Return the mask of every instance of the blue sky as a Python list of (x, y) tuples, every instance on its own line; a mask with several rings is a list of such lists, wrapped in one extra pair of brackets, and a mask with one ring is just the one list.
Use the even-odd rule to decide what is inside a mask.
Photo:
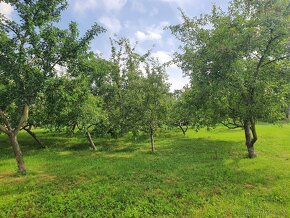
[[(86, 29), (89, 29), (92, 24), (96, 22), (108, 29), (106, 33), (101, 35), (94, 40), (91, 46), (93, 51), (100, 53), (106, 58), (110, 56), (110, 47), (109, 38), (116, 34), (121, 37), (127, 37), (133, 42), (138, 41), (137, 51), (143, 53), (152, 48), (153, 55), (162, 62), (166, 62), (170, 60), (174, 51), (178, 50), (178, 43), (168, 30), (162, 29), (169, 24), (177, 24), (181, 22), (180, 15), (178, 8), (184, 10), (189, 17), (197, 16), (202, 13), (206, 13), (210, 12), (213, 3), (225, 9), (227, 8), (228, 0), (68, 0), (69, 5), (68, 9), (64, 12), (60, 26), (67, 27), (69, 21), (76, 21), (79, 25), (81, 32), (84, 33)], [(176, 66), (172, 66), (167, 69), (171, 90), (180, 89), (188, 82), (188, 78), (183, 77), (182, 72)], [(8, 4), (0, 3), (0, 12), (12, 18), (13, 18), (13, 10)]]

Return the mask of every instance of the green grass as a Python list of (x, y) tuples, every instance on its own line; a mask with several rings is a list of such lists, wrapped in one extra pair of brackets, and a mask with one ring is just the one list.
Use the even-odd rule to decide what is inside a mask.
[(178, 217), (290, 217), (290, 125), (279, 126), (265, 125), (258, 125), (257, 129), (259, 137), (256, 147), (257, 159), (247, 159), (243, 132), (239, 130), (230, 130), (220, 127), (211, 131), (203, 130), (197, 133), (190, 129), (186, 138), (177, 130), (159, 134), (156, 138), (156, 154), (150, 154), (148, 139), (144, 138), (137, 141), (131, 140), (129, 136), (116, 140), (110, 139), (95, 139), (99, 149), (96, 153), (88, 149), (87, 143), (83, 137), (77, 137), (69, 138), (64, 135), (54, 135), (40, 131), (36, 132), (50, 149), (38, 149), (36, 144), (26, 134), (22, 133), (19, 138), (23, 151), (28, 172), (27, 176), (19, 176), (15, 174), (16, 164), (8, 141), (4, 135), (0, 135), (0, 217)]

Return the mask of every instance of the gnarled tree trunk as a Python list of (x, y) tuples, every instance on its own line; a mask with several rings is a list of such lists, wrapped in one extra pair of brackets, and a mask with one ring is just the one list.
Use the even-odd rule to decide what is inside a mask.
[(25, 174), (26, 172), (25, 164), (24, 162), (22, 153), (17, 139), (17, 135), (14, 131), (8, 134), (12, 148), (15, 156), (18, 167), (18, 172), (22, 174)]
[(256, 156), (255, 150), (254, 149), (254, 145), (258, 138), (257, 137), (256, 129), (254, 121), (246, 121), (248, 120), (244, 121), (244, 127), (246, 142), (246, 144), (248, 152), (248, 157), (251, 158), (255, 158)]

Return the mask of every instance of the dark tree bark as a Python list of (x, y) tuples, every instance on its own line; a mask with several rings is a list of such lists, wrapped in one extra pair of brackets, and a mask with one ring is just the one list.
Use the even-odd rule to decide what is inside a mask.
[(92, 150), (96, 150), (96, 147), (93, 141), (90, 133), (88, 132), (90, 131), (86, 131), (86, 133), (90, 146), (94, 149)]
[(34, 139), (41, 148), (46, 148), (46, 147), (37, 137), (35, 133), (31, 131), (31, 127), (24, 127), (23, 129)]
[(290, 105), (289, 105), (285, 112), (286, 116), (286, 119), (289, 120), (290, 114)]
[(179, 124), (178, 125), (182, 132), (184, 136), (185, 136), (188, 129), (188, 125), (186, 123), (186, 128), (183, 128), (183, 124), (185, 124), (183, 122), (179, 122)]
[(154, 136), (154, 131), (152, 127), (150, 127), (150, 136), (151, 148), (151, 152), (154, 153), (155, 151)]
[(8, 135), (10, 140), (11, 145), (15, 156), (18, 167), (18, 172), (22, 174), (26, 174), (25, 162), (24, 164), (24, 162), (22, 153), (17, 139), (17, 133), (16, 133), (13, 131)]
[(256, 129), (254, 121), (246, 121), (248, 120), (244, 121), (244, 128), (246, 141), (246, 145), (248, 152), (248, 157), (251, 158), (255, 158), (256, 156), (255, 150), (254, 149), (254, 145), (258, 138), (257, 137)]

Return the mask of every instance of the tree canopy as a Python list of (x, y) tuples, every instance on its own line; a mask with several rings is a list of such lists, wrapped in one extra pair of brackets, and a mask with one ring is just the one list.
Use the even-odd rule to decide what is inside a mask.
[(58, 0), (46, 1), (42, 0), (26, 1), (22, 1), (6, 0), (5, 2), (13, 6), (19, 17), (19, 21), (11, 20), (0, 14), (0, 56), (1, 60), (0, 69), (1, 82), (0, 103), (0, 130), (9, 136), (17, 160), (19, 172), (25, 173), (25, 167), (20, 148), (17, 141), (17, 134), (25, 124), (29, 117), (29, 107), (34, 104), (37, 97), (43, 90), (46, 82), (57, 74), (56, 69), (57, 65), (66, 66), (67, 62), (74, 60), (86, 53), (89, 47), (89, 43), (95, 36), (105, 30), (96, 23), (83, 37), (79, 37), (79, 32), (76, 23), (70, 23), (69, 28), (65, 30), (56, 27), (56, 23), (60, 20), (62, 11), (66, 8), (67, 4), (66, 0)]
[(181, 52), (176, 54), (176, 61), (183, 70), (191, 79), (191, 87), (196, 90), (197, 97), (191, 100), (200, 100), (194, 105), (199, 105), (198, 113), (203, 115), (209, 126), (221, 123), (231, 128), (241, 127), (245, 130), (246, 142), (250, 157), (255, 157), (254, 146), (257, 139), (257, 133), (255, 127), (257, 120), (274, 121), (281, 119), (284, 115), (281, 109), (285, 104), (286, 95), (289, 91), (289, 61), (290, 9), (288, 1), (272, 1), (267, 0), (259, 1), (233, 0), (226, 12), (215, 6), (210, 14), (190, 19), (182, 12), (184, 23), (170, 27), (171, 30), (182, 43)]
[(85, 134), (91, 147), (97, 150), (92, 137), (104, 135), (115, 138), (127, 134), (132, 134), (135, 139), (142, 133), (150, 136), (151, 152), (155, 151), (154, 138), (159, 129), (170, 126), (179, 127), (184, 135), (190, 126), (197, 130), (202, 127), (214, 127), (220, 123), (229, 128), (243, 128), (245, 135), (245, 139), (249, 158), (256, 157), (254, 145), (258, 138), (256, 127), (257, 121), (275, 122), (289, 117), (290, 81), (290, 5), (288, 0), (233, 0), (225, 11), (214, 5), (210, 13), (191, 18), (181, 11), (183, 23), (167, 27), (180, 42), (180, 48), (175, 54), (174, 62), (190, 79), (189, 85), (172, 93), (167, 78), (166, 67), (169, 63), (161, 64), (159, 60), (153, 57), (152, 51), (138, 52), (137, 45), (125, 38), (111, 37), (111, 55), (106, 59), (90, 50), (91, 41), (106, 30), (96, 23), (81, 37), (77, 22), (70, 22), (67, 29), (58, 28), (61, 18), (61, 14), (67, 7), (67, 0), (20, 0), (4, 0), (15, 9), (18, 17), (15, 21), (0, 14), (0, 131), (8, 136), (15, 155), (20, 173), (26, 172), (21, 150), (17, 138), (19, 131), (25, 130), (43, 147), (45, 147), (32, 131), (32, 126), (54, 130)]

